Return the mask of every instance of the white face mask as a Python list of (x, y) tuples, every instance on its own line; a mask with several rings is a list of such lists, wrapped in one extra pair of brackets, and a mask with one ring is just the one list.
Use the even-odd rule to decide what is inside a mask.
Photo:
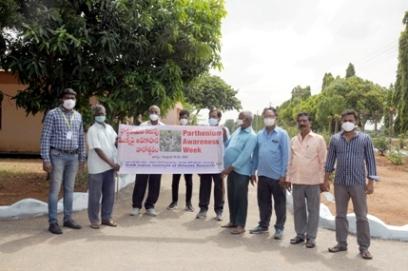
[(157, 114), (153, 114), (155, 113), (151, 114), (150, 113), (149, 117), (151, 121), (155, 121), (159, 120), (159, 115)]
[(237, 121), (236, 122), (238, 126), (242, 126), (243, 124), (243, 120), (241, 119), (237, 119)]
[(100, 115), (102, 116), (95, 116), (95, 121), (99, 123), (104, 123), (106, 119), (106, 116), (104, 115)]
[(180, 120), (180, 125), (184, 126), (188, 124), (188, 119), (183, 118), (181, 119)]
[(271, 118), (267, 117), (269, 118), (264, 118), (264, 123), (265, 127), (270, 127), (275, 125), (276, 121), (276, 119), (275, 118)]
[(342, 129), (346, 132), (350, 132), (355, 128), (355, 124), (351, 122), (344, 122), (342, 125)]
[(75, 106), (76, 104), (76, 100), (71, 99), (67, 99), (63, 101), (63, 107), (68, 110), (72, 110)]
[(209, 118), (209, 120), (208, 121), (210, 126), (217, 126), (218, 124), (218, 119), (214, 118)]

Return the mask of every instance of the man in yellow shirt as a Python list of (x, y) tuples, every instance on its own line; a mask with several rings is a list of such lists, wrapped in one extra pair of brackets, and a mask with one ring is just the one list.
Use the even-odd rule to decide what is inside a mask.
[(306, 247), (311, 248), (315, 247), (315, 242), (319, 221), (320, 197), (320, 187), (324, 180), (325, 171), (324, 168), (327, 151), (326, 143), (323, 137), (315, 133), (311, 129), (311, 119), (308, 113), (302, 112), (297, 115), (297, 121), (299, 130), (299, 134), (292, 138), (291, 149), (291, 157), (289, 163), (288, 178), (293, 186), (293, 190), (292, 194), (293, 198), (294, 218), (296, 237), (290, 240), (291, 244), (298, 244), (306, 242)]

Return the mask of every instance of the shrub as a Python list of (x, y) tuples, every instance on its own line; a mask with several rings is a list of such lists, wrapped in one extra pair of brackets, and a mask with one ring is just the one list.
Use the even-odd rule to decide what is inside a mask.
[(404, 164), (403, 156), (400, 151), (393, 151), (388, 155), (388, 158), (391, 162), (393, 165), (400, 165)]
[(327, 146), (329, 145), (331, 138), (332, 135), (331, 134), (327, 132), (324, 132), (320, 135), (322, 135), (326, 142)]
[(375, 147), (377, 148), (380, 153), (381, 156), (384, 156), (386, 151), (389, 149), (389, 144), (386, 138), (384, 137), (377, 137), (379, 138), (374, 138), (373, 142)]

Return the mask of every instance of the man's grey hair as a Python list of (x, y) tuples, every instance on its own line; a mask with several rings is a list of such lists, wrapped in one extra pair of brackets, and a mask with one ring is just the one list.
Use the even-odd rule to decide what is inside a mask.
[(106, 110), (105, 107), (101, 104), (95, 104), (97, 105), (93, 106), (92, 110), (94, 115), (98, 114), (102, 112), (105, 112), (106, 114)]
[(246, 117), (250, 122), (251, 124), (253, 120), (253, 113), (250, 111), (242, 111), (241, 113), (245, 115)]

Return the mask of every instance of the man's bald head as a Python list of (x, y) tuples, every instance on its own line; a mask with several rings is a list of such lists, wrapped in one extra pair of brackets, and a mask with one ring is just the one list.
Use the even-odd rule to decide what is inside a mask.
[(253, 116), (252, 112), (248, 111), (243, 111), (239, 113), (239, 120), (240, 118), (243, 122), (244, 123), (240, 126), (245, 129), (251, 126), (252, 126)]
[(160, 115), (160, 108), (156, 105), (151, 105), (148, 110), (149, 114), (155, 114)]
[(97, 104), (92, 108), (94, 116), (97, 116), (106, 115), (106, 111), (105, 107), (101, 104)]

